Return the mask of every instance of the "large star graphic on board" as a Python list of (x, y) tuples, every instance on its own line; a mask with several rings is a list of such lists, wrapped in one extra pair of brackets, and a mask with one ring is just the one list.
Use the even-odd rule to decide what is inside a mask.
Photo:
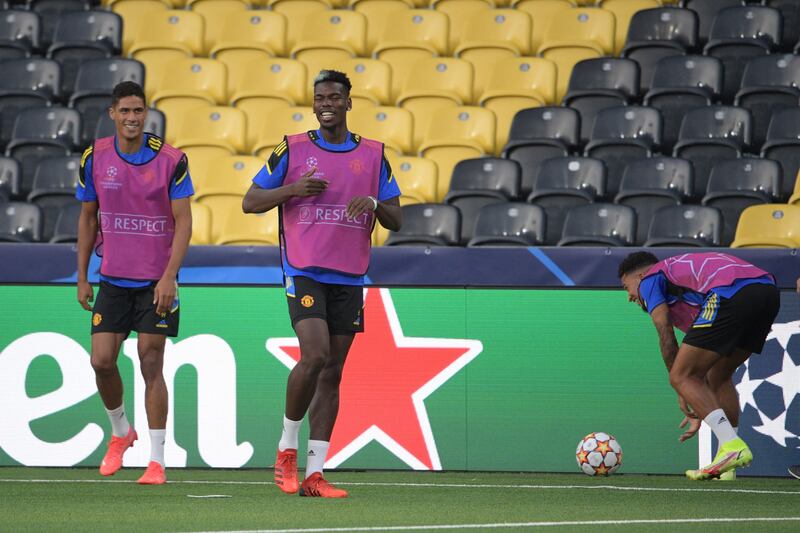
[[(326, 467), (336, 468), (373, 440), (378, 442), (410, 467), (420, 470), (438, 470), (442, 468), (424, 401), (429, 396), (481, 352), (483, 344), (476, 340), (409, 337), (404, 335), (389, 292), (385, 289), (367, 290), (365, 297), (365, 332), (357, 335), (348, 355), (340, 388), (340, 409), (331, 440)], [(297, 338), (270, 338), (266, 344), (267, 350), (291, 369), (301, 357)]]

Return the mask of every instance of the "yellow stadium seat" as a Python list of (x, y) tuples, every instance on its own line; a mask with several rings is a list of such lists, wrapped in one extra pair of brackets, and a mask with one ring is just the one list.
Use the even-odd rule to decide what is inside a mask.
[(271, 58), (254, 60), (234, 67), (229, 72), (229, 99), (231, 104), (240, 107), (248, 107), (253, 101), (276, 100), (287, 105), (300, 105), (304, 102), (308, 84), (306, 68), (304, 64), (295, 60), (283, 58)]
[(555, 64), (548, 60), (536, 57), (515, 57), (498, 61), (489, 78), (487, 86), (479, 101), (480, 105), (494, 112), (497, 120), (496, 152), (501, 151), (507, 140), (511, 123), (516, 112), (522, 109), (555, 104), (557, 70)]
[(404, 86), (408, 74), (413, 66), (418, 60), (446, 54), (448, 46), (449, 20), (446, 14), (428, 9), (412, 9), (396, 13), (392, 19), (392, 24), (386, 25), (380, 40), (374, 50), (374, 56), (390, 64), (392, 68), (392, 98), (396, 98)]
[(392, 106), (378, 106), (369, 108), (354, 109), (347, 115), (348, 129), (365, 137), (377, 140), (384, 143), (386, 151), (392, 151), (398, 156), (411, 152), (412, 148), (413, 117), (410, 112), (404, 109)]
[(259, 99), (253, 98), (244, 100), (236, 107), (244, 112), (247, 118), (247, 148), (245, 153), (253, 153), (253, 149), (257, 142), (262, 128), (265, 121), (270, 120), (274, 113), (278, 110), (286, 110), (293, 106), (283, 100), (273, 99)]
[(332, 7), (329, 1), (325, 0), (269, 0), (269, 5), (272, 10), (281, 13), (286, 17), (287, 23), (286, 43), (287, 49), (291, 50), (298, 41), (307, 16), (317, 11), (328, 10)]
[(367, 51), (371, 52), (377, 43), (382, 33), (387, 17), (400, 10), (406, 10), (414, 7), (410, 0), (355, 0), (351, 2), (351, 6), (355, 11), (364, 15), (367, 21), (367, 34), (366, 43)]
[(798, 172), (795, 182), (793, 193), (789, 200), (789, 204), (796, 205), (800, 206), (800, 172)]
[(737, 248), (795, 248), (800, 247), (800, 206), (785, 204), (761, 204), (745, 208), (741, 215), (736, 228), (735, 238), (730, 247)]
[(493, 8), (495, 4), (490, 0), (434, 0), (431, 5), (435, 10), (440, 11), (448, 15), (450, 23), (449, 48), (451, 52), (455, 51), (462, 39), (462, 37), (470, 19), (475, 13)]
[(228, 195), (220, 194), (218, 195), (209, 195), (196, 201), (198, 203), (209, 208), (211, 212), (211, 218), (212, 222), (211, 231), (211, 242), (215, 244), (222, 232), (223, 221), (227, 218), (229, 213), (242, 213), (242, 206), (243, 194), (236, 195), (230, 194)]
[(454, 107), (473, 103), (472, 87), (474, 83), (474, 70), (469, 62), (454, 58), (435, 57), (419, 60), (411, 70), (403, 90), (397, 100), (397, 105), (410, 111), (414, 117), (414, 146), (419, 147), (425, 134), (433, 112), (444, 107)]
[(151, 101), (156, 92), (159, 88), (163, 75), (166, 71), (169, 64), (175, 61), (187, 58), (186, 53), (176, 50), (168, 50), (153, 49), (141, 51), (135, 58), (143, 63), (146, 71), (144, 88), (147, 99)]
[(615, 15), (615, 39), (614, 54), (618, 56), (624, 46), (631, 18), (637, 11), (662, 7), (660, 0), (603, 0), (602, 4), (602, 8), (611, 12)]
[(141, 25), (147, 23), (151, 12), (156, 11), (165, 11), (170, 8), (167, 4), (158, 0), (125, 0), (116, 2), (112, 6), (112, 10), (123, 18), (123, 27), (122, 42), (123, 54), (127, 56)]
[(319, 129), (319, 123), (311, 107), (291, 107), (275, 109), (263, 123), (252, 152), (263, 160), (267, 159), (276, 146), (283, 140), (284, 136)]
[(157, 49), (177, 50), (187, 55), (202, 55), (204, 50), (204, 21), (202, 15), (190, 11), (174, 10), (156, 11), (150, 12), (145, 22), (139, 25), (128, 54), (138, 59), (138, 54), (143, 51)]
[(197, 0), (190, 3), (191, 11), (198, 13), (204, 18), (204, 49), (205, 53), (210, 52), (219, 39), (225, 22), (226, 16), (231, 13), (244, 12), (248, 9), (249, 5), (241, 0)]
[(156, 92), (153, 96), (152, 101), (157, 107), (160, 102), (174, 98), (190, 98), (203, 100), (211, 104), (217, 104), (226, 103), (227, 69), (223, 63), (211, 59), (191, 57), (174, 60), (167, 64), (162, 75)]
[(526, 12), (531, 16), (532, 20), (531, 51), (537, 51), (549, 26), (551, 21), (558, 20), (558, 13), (566, 9), (571, 9), (577, 5), (570, 0), (517, 0), (512, 4), (515, 9)]
[(403, 156), (390, 161), (392, 170), (402, 194), (400, 202), (427, 203), (435, 202), (437, 197), (437, 168), (435, 163), (431, 160), (419, 157)]
[(263, 10), (257, 11), (247, 11), (230, 13), (224, 19), (221, 31), (210, 53), (211, 57), (218, 59), (228, 64), (232, 61), (245, 62), (243, 58), (252, 59), (256, 57), (282, 56), (286, 55), (286, 19), (282, 14)]
[(241, 208), (237, 211), (228, 210), (219, 228), (219, 234), (215, 242), (220, 245), (242, 245), (279, 246), (279, 222), (278, 209), (275, 208), (265, 213), (249, 214), (242, 213)]
[(558, 67), (557, 94), (558, 102), (563, 97), (567, 89), (572, 68), (581, 60), (611, 55), (614, 49), (615, 25), (613, 13), (599, 8), (575, 8), (558, 14), (558, 23), (550, 25), (546, 31), (543, 41), (538, 50), (538, 55), (555, 62)]
[(446, 108), (436, 111), (431, 120), (422, 145), (419, 151), (420, 155), (435, 162), (438, 170), (437, 189), (437, 201), (443, 200), (449, 188), (452, 171), (456, 163), (464, 159), (479, 157), (493, 153), (496, 134), (495, 116), (492, 111), (479, 107), (462, 106), (453, 108)]
[(199, 200), (216, 195), (241, 196), (245, 194), (250, 187), (253, 178), (265, 164), (262, 160), (252, 156), (228, 155), (213, 159), (204, 167), (202, 173), (192, 170), (192, 177), (195, 188), (195, 198)]
[(333, 48), (340, 48), (347, 51), (352, 56), (363, 56), (366, 52), (366, 17), (359, 12), (343, 10), (333, 10), (329, 11), (320, 11), (309, 13), (305, 18), (298, 42), (293, 46), (291, 54), (295, 57), (302, 52), (317, 49), (327, 50)]
[(232, 107), (222, 106), (214, 107), (204, 108), (194, 112), (186, 114), (177, 126), (177, 132), (175, 136), (175, 146), (180, 149), (191, 147), (197, 149), (204, 148), (206, 152), (217, 157), (222, 157), (228, 154), (232, 155), (246, 151), (246, 117), (243, 111)]
[(386, 63), (380, 60), (363, 58), (353, 58), (337, 64), (336, 68), (347, 74), (353, 86), (350, 94), (354, 109), (359, 109), (357, 103), (362, 102), (368, 105), (385, 105), (392, 104), (391, 95), (391, 67)]
[(210, 208), (195, 201), (190, 202), (192, 218), (192, 232), (190, 245), (208, 245), (212, 244), (211, 234), (212, 220), (212, 216)]

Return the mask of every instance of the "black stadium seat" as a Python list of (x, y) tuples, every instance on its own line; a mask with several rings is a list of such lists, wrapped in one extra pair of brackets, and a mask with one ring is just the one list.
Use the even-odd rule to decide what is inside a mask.
[(49, 242), (56, 243), (77, 242), (77, 230), (79, 217), (82, 207), (82, 203), (76, 200), (63, 206), (58, 214), (52, 236)]
[(15, 120), (20, 111), (34, 107), (45, 107), (60, 94), (60, 65), (53, 60), (38, 58), (29, 59), (13, 59), (0, 62), (0, 112), (0, 123), (2, 127), (0, 134), (0, 145), (4, 145), (10, 140)]
[(403, 224), (399, 232), (391, 232), (385, 243), (386, 246), (408, 245), (419, 246), (458, 246), (461, 232), (461, 217), (458, 209), (452, 206), (439, 204), (414, 204), (402, 207), (403, 215)]
[(656, 212), (651, 222), (645, 246), (684, 247), (712, 247), (721, 245), (722, 217), (720, 211), (715, 208), (695, 205), (664, 206)]
[(761, 150), (761, 157), (777, 161), (781, 165), (782, 173), (780, 200), (787, 200), (794, 190), (797, 175), (800, 170), (800, 108), (783, 109), (772, 115), (767, 132), (767, 138)]
[(484, 206), (479, 213), (475, 227), (474, 237), (469, 241), (468, 246), (537, 246), (544, 243), (546, 216), (542, 208), (535, 205), (517, 202), (500, 203)]
[(572, 208), (567, 214), (559, 246), (628, 246), (633, 244), (635, 235), (636, 219), (635, 211), (629, 207), (615, 204), (595, 203)]
[(11, 199), (19, 197), (20, 184), (21, 178), (21, 170), (18, 160), (7, 157), (0, 157), (0, 201), (7, 201)]
[(0, 60), (30, 57), (33, 53), (38, 52), (40, 45), (41, 24), (39, 16), (35, 13), (18, 9), (0, 11)]
[(41, 18), (42, 24), (41, 47), (46, 50), (52, 44), (52, 40), (56, 26), (59, 20), (65, 12), (87, 10), (91, 7), (89, 0), (28, 0), (28, 6), (30, 10), (37, 13)]
[(39, 208), (35, 205), (25, 202), (8, 202), (0, 205), (0, 241), (11, 242), (36, 242), (41, 240), (41, 214)]
[(700, 46), (704, 45), (708, 42), (714, 21), (718, 13), (725, 8), (742, 6), (744, 0), (681, 0), (681, 6), (696, 13), (698, 20), (698, 43)]
[(784, 52), (791, 52), (793, 47), (800, 41), (800, 2), (797, 0), (764, 0), (764, 5), (777, 9), (781, 12), (783, 21), (782, 32), (782, 37), (780, 49)]
[(32, 189), (28, 196), (28, 201), (40, 207), (43, 216), (42, 233), (42, 240), (48, 241), (52, 237), (58, 215), (62, 207), (71, 203), (78, 203), (75, 196), (80, 164), (80, 156), (73, 156), (47, 157), (40, 160), (36, 168), (33, 181)]

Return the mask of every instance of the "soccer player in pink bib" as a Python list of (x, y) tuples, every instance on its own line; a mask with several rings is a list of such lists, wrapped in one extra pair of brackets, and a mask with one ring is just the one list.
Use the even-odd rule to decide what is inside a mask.
[[(98, 390), (111, 422), (112, 437), (99, 471), (103, 476), (112, 475), (121, 468), (125, 452), (139, 437), (127, 418), (123, 402), (123, 387), (116, 361), (122, 344), (132, 330), (138, 333), (137, 345), (142, 375), (145, 383), (145, 404), (151, 443), (151, 458), (146, 470), (139, 480), (139, 484), (161, 484), (166, 483), (164, 449), (168, 404), (168, 394), (162, 371), (166, 337), (178, 336), (179, 302), (177, 295), (177, 274), (189, 244), (192, 223), (189, 197), (194, 193), (185, 154), (167, 144), (160, 138), (143, 130), (147, 114), (144, 91), (136, 82), (122, 82), (113, 89), (110, 115), (116, 126), (115, 136), (97, 139), (83, 154), (76, 197), (83, 202), (78, 227), (78, 301), (85, 310), (92, 311), (91, 363), (95, 373)], [(86, 275), (94, 246), (101, 257), (99, 292), (93, 307), (89, 304), (95, 295)]]
[[(352, 105), (350, 97), (351, 83), (344, 73), (324, 69), (315, 79), (313, 109), (320, 125), (319, 129), (285, 137), (256, 176), (243, 201), (244, 213), (260, 213), (279, 207), (281, 234), (280, 239), (285, 285), (290, 317), (299, 342), (301, 356), (288, 377), (282, 435), (278, 445), (275, 467), (275, 482), (282, 491), (313, 497), (343, 498), (348, 493), (324, 480), (323, 468), (339, 406), (339, 385), (345, 360), (356, 333), (364, 330), (363, 303), (363, 286), (370, 259), (371, 233), (376, 221), (390, 230), (398, 230), (401, 224), (400, 191), (383, 151), (383, 143), (349, 132), (345, 118)], [(298, 431), (307, 411), (310, 425), (305, 479), (298, 484), (297, 471)]]
[[(634, 252), (626, 257), (619, 266), (619, 276), (631, 302), (639, 304), (651, 317), (658, 334), (661, 353), (668, 370), (670, 383), (678, 394), (680, 407), (685, 415), (681, 427), (689, 426), (679, 440), (684, 441), (697, 433), (701, 420), (706, 422), (718, 439), (719, 449), (714, 461), (706, 467), (685, 472), (691, 480), (733, 479), (735, 468), (749, 466), (753, 458), (751, 450), (737, 434), (740, 410), (737, 393), (732, 381), (734, 371), (754, 353), (760, 353), (779, 310), (780, 296), (773, 275), (734, 256), (722, 253), (690, 253), (659, 260), (650, 252)], [(678, 328), (686, 334), (679, 347), (672, 327)]]

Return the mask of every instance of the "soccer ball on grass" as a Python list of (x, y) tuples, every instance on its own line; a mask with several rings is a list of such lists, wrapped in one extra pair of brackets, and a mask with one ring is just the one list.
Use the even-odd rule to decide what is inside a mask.
[(576, 452), (576, 457), (579, 468), (586, 474), (590, 476), (607, 476), (613, 473), (619, 469), (622, 463), (622, 450), (617, 440), (612, 436), (606, 433), (600, 432), (596, 432), (588, 435), (579, 442)]

